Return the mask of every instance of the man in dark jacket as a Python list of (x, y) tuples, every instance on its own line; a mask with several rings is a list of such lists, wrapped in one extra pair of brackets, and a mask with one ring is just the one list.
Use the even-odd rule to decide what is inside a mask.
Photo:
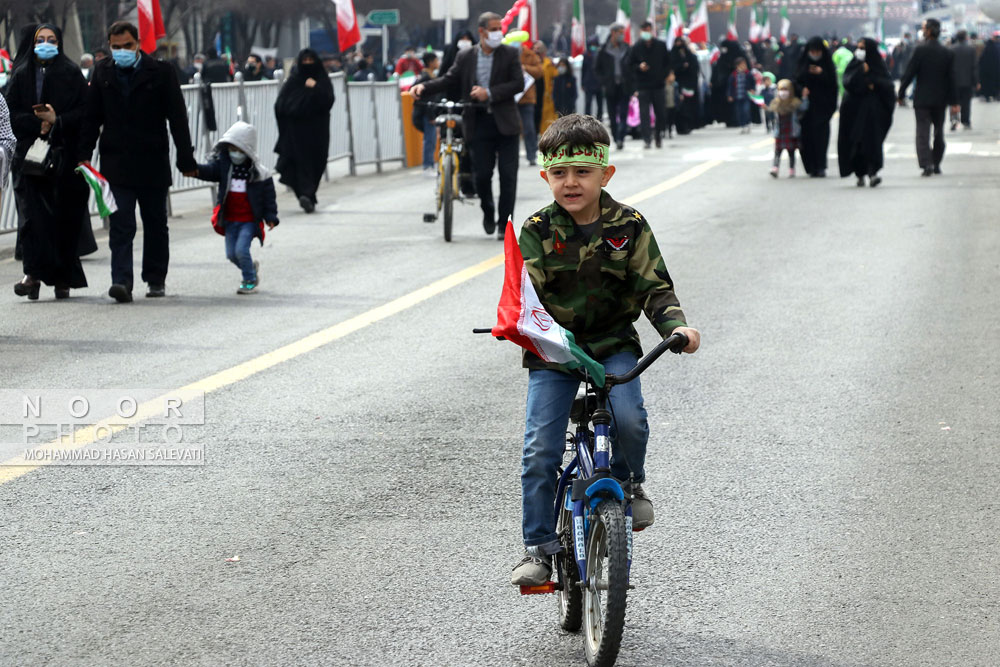
[(596, 73), (604, 91), (609, 117), (612, 137), (620, 150), (624, 147), (624, 138), (627, 131), (627, 117), (629, 100), (633, 90), (632, 74), (629, 66), (630, 58), (630, 50), (624, 39), (624, 27), (618, 23), (610, 25), (610, 36), (597, 54)]
[[(971, 102), (974, 92), (979, 89), (979, 77), (978, 56), (975, 48), (968, 43), (968, 34), (964, 29), (956, 33), (955, 38), (956, 42), (952, 49), (954, 53), (953, 70), (953, 75), (960, 108), (960, 120), (965, 130), (971, 130)], [(951, 126), (952, 131), (957, 130), (958, 117), (953, 114)]]
[(654, 39), (652, 32), (653, 26), (650, 21), (645, 21), (640, 27), (640, 39), (631, 49), (631, 64), (635, 79), (640, 109), (640, 123), (645, 148), (650, 148), (653, 131), (650, 116), (650, 106), (652, 106), (655, 118), (655, 143), (657, 148), (662, 148), (662, 137), (666, 119), (665, 83), (670, 70), (670, 58), (666, 45), (662, 40)]
[[(524, 90), (524, 77), (518, 50), (502, 44), (503, 34), (500, 15), (486, 11), (478, 20), (479, 44), (458, 54), (452, 67), (442, 76), (412, 87), (411, 91), (418, 100), (425, 94), (432, 95), (445, 92), (457, 84), (462, 89), (462, 103), (476, 103), (463, 109), (463, 135), (469, 138), (477, 191), (483, 213), (483, 227), (488, 235), (497, 230), (497, 238), (502, 240), (508, 218), (512, 216), (516, 195), (519, 142), (522, 127), (520, 115), (514, 96)], [(497, 164), (500, 180), (499, 212), (495, 207), (492, 192), (493, 164)]]
[[(916, 47), (901, 80), (897, 96), (899, 105), (904, 107), (907, 88), (914, 79), (918, 79), (914, 95), (914, 108), (916, 119), (916, 146), (919, 164), (925, 177), (941, 173), (940, 166), (945, 150), (944, 132), (945, 110), (951, 104), (953, 112), (958, 112), (957, 95), (953, 73), (954, 53), (939, 43), (940, 23), (937, 19), (926, 19), (923, 25), (924, 42)], [(932, 124), (934, 128), (933, 148), (930, 147), (930, 128)]]
[(89, 161), (100, 136), (101, 171), (111, 186), (118, 208), (110, 217), (110, 242), (113, 282), (108, 294), (120, 303), (132, 301), (133, 273), (132, 243), (136, 232), (135, 209), (137, 202), (142, 216), (144, 236), (141, 279), (148, 284), (147, 297), (163, 297), (169, 259), (169, 239), (167, 223), (167, 198), (171, 180), (167, 121), (177, 152), (177, 168), (187, 176), (194, 176), (197, 168), (190, 137), (185, 104), (172, 66), (158, 61), (139, 51), (138, 29), (129, 22), (116, 22), (108, 29), (112, 57), (97, 64), (89, 89), (77, 160), (81, 164)]

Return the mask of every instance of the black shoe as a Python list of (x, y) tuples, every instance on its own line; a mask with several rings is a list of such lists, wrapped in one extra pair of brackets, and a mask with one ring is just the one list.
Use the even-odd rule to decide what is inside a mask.
[(869, 184), (871, 188), (877, 187), (882, 181), (881, 177), (876, 175), (869, 176)]
[(306, 213), (310, 213), (314, 212), (315, 208), (315, 204), (310, 197), (303, 195), (298, 197), (298, 201), (301, 207)]
[(865, 180), (863, 176), (859, 176), (857, 179), (857, 184), (856, 182), (857, 187), (864, 187), (865, 185)]
[(54, 291), (55, 293), (55, 297), (57, 300), (66, 299), (70, 298), (70, 288), (61, 285), (55, 287)]
[(950, 126), (950, 130), (951, 132), (955, 132), (956, 131), (958, 126), (958, 122), (956, 121), (952, 121)]
[(655, 145), (657, 149), (662, 148), (662, 137), (658, 136), (657, 136), (655, 140)]
[(505, 232), (502, 228), (498, 228), (496, 233), (496, 237), (499, 242), (503, 242), (505, 239)]
[(651, 143), (647, 142), (645, 143), (644, 144), (643, 149), (646, 150), (651, 149)]
[(483, 227), (486, 234), (491, 236), (496, 230), (496, 226), (495, 215), (493, 211), (484, 212), (483, 221)]
[(933, 169), (933, 174), (937, 175), (941, 175), (942, 173), (941, 169), (939, 165), (935, 165)]
[(132, 292), (126, 285), (118, 284), (114, 284), (109, 288), (108, 295), (119, 303), (128, 303), (133, 301)]
[(161, 284), (149, 284), (147, 290), (146, 294), (146, 298), (156, 298), (165, 296), (165, 285)]
[(40, 281), (31, 279), (26, 276), (23, 280), (14, 284), (14, 293), (19, 296), (27, 296), (29, 300), (37, 300), (39, 296), (41, 284)]
[(923, 177), (929, 177), (933, 175), (935, 171), (931, 168), (924, 168), (921, 173), (922, 178)]

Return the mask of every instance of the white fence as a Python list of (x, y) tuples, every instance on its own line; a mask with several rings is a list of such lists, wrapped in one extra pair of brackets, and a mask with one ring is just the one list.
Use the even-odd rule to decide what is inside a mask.
[[(356, 174), (356, 166), (374, 164), (379, 172), (385, 162), (405, 161), (401, 104), (398, 86), (393, 82), (346, 82), (343, 72), (331, 75), (336, 101), (331, 112), (330, 127), (329, 162), (348, 158), (350, 162), (350, 174)], [(181, 86), (187, 110), (189, 126), (197, 160), (205, 161), (219, 137), (238, 119), (254, 124), (258, 132), (258, 149), (262, 162), (269, 168), (274, 168), (277, 158), (274, 149), (278, 133), (273, 108), (282, 84), (280, 80), (218, 84), (210, 86), (215, 110), (217, 132), (206, 130), (199, 84)], [(0, 233), (16, 231), (17, 217), (12, 188), (9, 183), (3, 193), (0, 209)], [(210, 187), (214, 184), (183, 176), (176, 168), (176, 151), (171, 141), (170, 155), (173, 183), (170, 192), (174, 193)], [(94, 160), (99, 170), (99, 155)], [(91, 213), (97, 214), (92, 204)]]

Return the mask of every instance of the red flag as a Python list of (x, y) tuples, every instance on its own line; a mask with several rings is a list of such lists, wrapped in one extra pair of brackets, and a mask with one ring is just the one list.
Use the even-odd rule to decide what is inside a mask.
[(162, 17), (159, 0), (138, 0), (138, 18), (141, 50), (147, 53), (152, 53), (156, 48), (156, 40), (166, 36), (166, 32)]
[(352, 0), (332, 0), (336, 6), (338, 41), (339, 48), (341, 53), (345, 52), (353, 46), (361, 41), (361, 36), (356, 14)]

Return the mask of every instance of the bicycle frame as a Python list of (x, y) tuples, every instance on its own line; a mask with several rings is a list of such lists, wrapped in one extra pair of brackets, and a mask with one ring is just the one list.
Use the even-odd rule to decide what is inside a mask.
[[(611, 415), (607, 409), (609, 387), (595, 389), (598, 404), (593, 411), (585, 411), (577, 426), (573, 439), (576, 455), (567, 466), (558, 480), (555, 508), (555, 521), (564, 506), (572, 511), (573, 556), (583, 586), (588, 586), (587, 571), (586, 543), (590, 525), (589, 515), (595, 506), (606, 499), (624, 503), (625, 495), (620, 483), (611, 475), (610, 466), (612, 452), (610, 435)], [(626, 504), (624, 509), (627, 535), (628, 568), (630, 573), (632, 559), (632, 509), (630, 504)], [(593, 437), (588, 427), (591, 421), (594, 425)]]

